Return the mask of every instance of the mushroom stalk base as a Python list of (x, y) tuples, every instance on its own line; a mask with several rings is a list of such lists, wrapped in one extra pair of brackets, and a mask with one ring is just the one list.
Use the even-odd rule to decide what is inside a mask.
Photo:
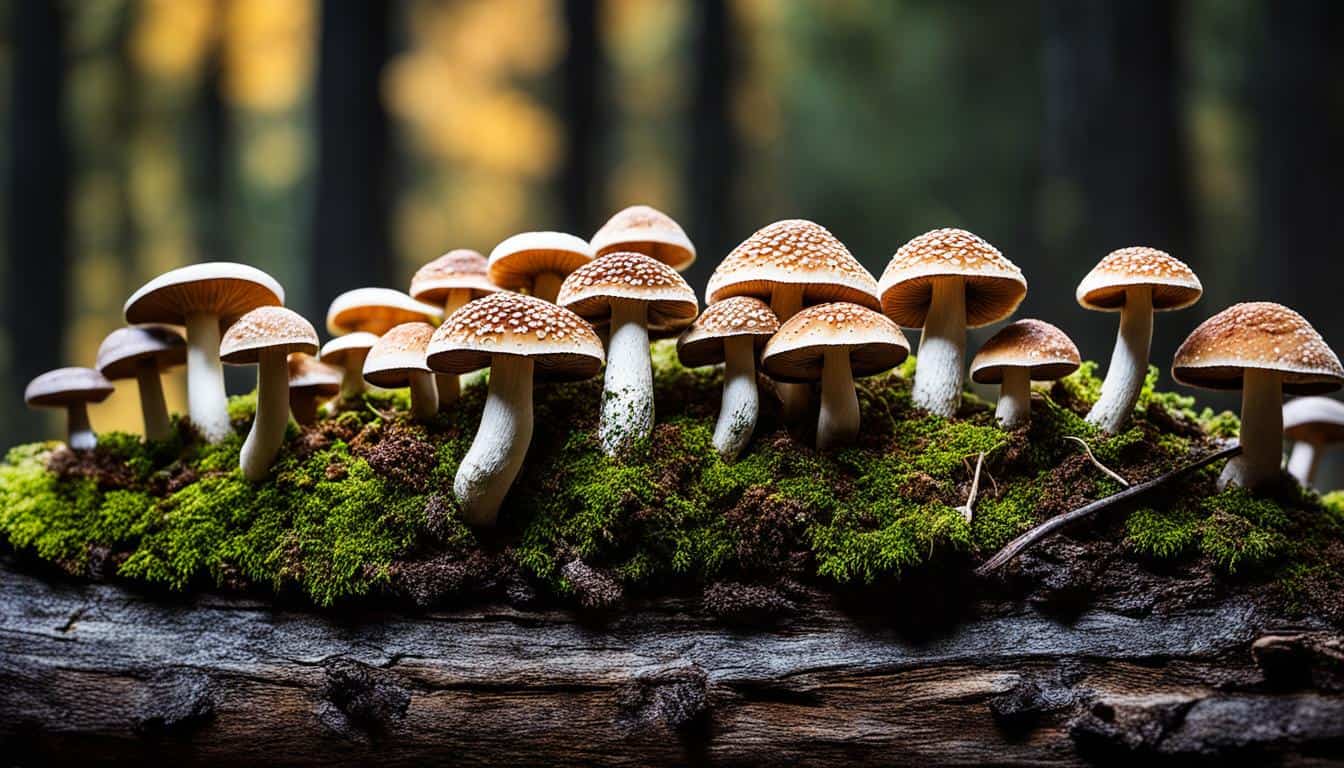
[(599, 431), (604, 450), (609, 455), (614, 455), (635, 441), (651, 434), (654, 418), (653, 385), (649, 340), (646, 325), (646, 303), (638, 301), (612, 300), (611, 326)]
[(536, 275), (533, 282), (532, 294), (535, 298), (554, 303), (564, 279), (562, 275), (552, 272), (547, 272)]
[(1012, 428), (1030, 422), (1030, 372), (1028, 368), (1010, 367), (1004, 369), (1000, 395), (996, 410), (996, 418), (1002, 426)]
[(429, 373), (421, 371), (412, 371), (409, 376), (408, 384), (411, 398), (411, 412), (414, 419), (424, 421), (432, 418), (438, 413), (438, 392), (434, 376)]
[(497, 355), (493, 357), (487, 397), (478, 431), (456, 474), (453, 490), (462, 508), (463, 518), (468, 524), (479, 527), (489, 527), (495, 524), (500, 506), (522, 465), (530, 443), (533, 429), (532, 395), (533, 385), (533, 362), (531, 358), (509, 355)]
[(960, 405), (964, 371), (964, 351), (966, 338), (965, 285), (961, 278), (942, 278), (933, 281), (931, 304), (922, 333), (911, 397), (915, 405), (937, 415), (947, 418), (954, 417)]
[(244, 477), (252, 482), (259, 482), (265, 478), (276, 455), (283, 442), (289, 419), (288, 376), (285, 352), (268, 350), (261, 352), (258, 367), (257, 403), (253, 424), (240, 452), (240, 464)]
[(1319, 462), (1320, 452), (1313, 444), (1303, 441), (1299, 441), (1294, 444), (1287, 465), (1288, 472), (1304, 486), (1310, 486), (1314, 480)]
[[(789, 424), (799, 423), (806, 417), (811, 401), (811, 385), (803, 383), (776, 382), (775, 389), (781, 403), (784, 421)], [(804, 293), (804, 286), (800, 284), (778, 284), (772, 291), (770, 306), (781, 324), (786, 321), (803, 309)]]
[(67, 445), (74, 450), (91, 450), (96, 447), (97, 439), (89, 420), (86, 403), (81, 402), (67, 405)]
[(1277, 480), (1281, 473), (1283, 431), (1281, 374), (1268, 371), (1248, 368), (1244, 373), (1240, 441), (1243, 454), (1230, 460), (1219, 478), (1220, 491), (1231, 484), (1253, 490), (1263, 488)]
[(146, 361), (137, 366), (137, 380), (145, 437), (151, 441), (160, 441), (168, 439), (171, 434), (170, 421), (159, 371), (153, 363)]
[(713, 437), (714, 446), (725, 460), (735, 459), (750, 441), (757, 422), (759, 410), (759, 398), (755, 370), (755, 345), (751, 336), (729, 337), (724, 343), (725, 351), (724, 385), (722, 402)]
[(1147, 374), (1153, 323), (1152, 288), (1130, 288), (1126, 293), (1125, 303), (1121, 310), (1120, 328), (1110, 364), (1098, 399), (1087, 416), (1087, 421), (1108, 434), (1118, 433), (1132, 414)]
[(360, 399), (366, 390), (366, 383), (361, 372), (369, 350), (363, 350), (350, 356), (345, 363), (340, 396), (342, 400), (351, 401)]
[(188, 409), (191, 421), (209, 442), (218, 442), (228, 435), (230, 430), (222, 366), (219, 356), (220, 340), (219, 318), (211, 314), (193, 314), (186, 318), (187, 339)]
[(831, 347), (826, 349), (823, 364), (820, 407), (817, 431), (817, 449), (825, 451), (840, 448), (853, 442), (858, 433), (860, 421), (857, 393), (852, 374), (849, 347)]

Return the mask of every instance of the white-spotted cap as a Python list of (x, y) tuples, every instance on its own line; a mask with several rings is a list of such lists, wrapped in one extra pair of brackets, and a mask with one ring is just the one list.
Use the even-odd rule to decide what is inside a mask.
[(143, 365), (151, 365), (157, 372), (185, 364), (187, 345), (181, 334), (174, 327), (153, 324), (125, 327), (115, 330), (104, 339), (97, 352), (96, 368), (111, 381), (136, 377)]
[(643, 254), (621, 252), (604, 255), (571, 273), (562, 284), (555, 302), (595, 324), (602, 324), (610, 320), (612, 300), (628, 300), (645, 302), (647, 328), (665, 331), (680, 331), (693, 321), (699, 309), (695, 293), (677, 271), (669, 266)]
[(466, 373), (490, 366), (493, 355), (512, 355), (532, 358), (536, 376), (556, 380), (582, 380), (596, 375), (604, 362), (602, 343), (586, 321), (572, 312), (557, 305), (532, 297), (510, 293), (498, 293), (472, 302), (452, 313), (434, 333), (428, 349), (428, 365), (438, 372), (454, 374)]
[(289, 387), (291, 391), (307, 391), (319, 396), (331, 397), (339, 393), (343, 377), (343, 371), (335, 366), (326, 364), (308, 354), (295, 353), (289, 355), (287, 359)]
[(263, 352), (272, 352), (317, 354), (319, 339), (311, 323), (294, 311), (283, 307), (260, 307), (240, 317), (225, 333), (220, 344), (220, 359), (225, 363), (237, 365), (256, 364)]
[(413, 299), (437, 305), (444, 304), (452, 290), (469, 290), (472, 299), (502, 290), (488, 278), (488, 266), (486, 258), (478, 252), (470, 249), (455, 249), (422, 266), (414, 275), (411, 281), (409, 294)]
[(767, 304), (754, 297), (736, 296), (709, 306), (678, 339), (677, 351), (680, 362), (687, 367), (697, 367), (725, 362), (725, 344), (726, 339), (745, 336), (752, 338), (757, 355), (780, 327), (777, 317)]
[(1284, 434), (1290, 439), (1317, 445), (1323, 445), (1344, 442), (1344, 403), (1331, 398), (1311, 396), (1296, 398), (1290, 401), (1283, 407), (1283, 418)]
[(1079, 351), (1074, 343), (1062, 330), (1051, 324), (1035, 319), (1023, 319), (1007, 325), (985, 343), (972, 361), (970, 371), (972, 380), (984, 384), (1002, 384), (1005, 369), (1026, 367), (1033, 381), (1052, 381), (1060, 379), (1077, 370), (1081, 363)]
[(209, 262), (177, 268), (156, 277), (137, 290), (124, 304), (124, 314), (127, 324), (159, 323), (173, 325), (185, 325), (189, 316), (203, 314), (220, 316), (221, 327), (226, 327), (237, 318), (257, 307), (283, 305), (284, 293), (279, 283), (265, 272), (247, 265), (228, 262)]
[(1152, 302), (1154, 311), (1177, 310), (1193, 305), (1202, 296), (1202, 285), (1195, 273), (1184, 263), (1163, 251), (1148, 247), (1129, 247), (1114, 251), (1104, 257), (1080, 283), (1075, 294), (1079, 304), (1089, 309), (1105, 311), (1119, 311), (1126, 303), (1126, 291), (1131, 288), (1148, 287), (1152, 289)]
[(680, 225), (668, 215), (647, 205), (632, 205), (614, 214), (592, 237), (590, 244), (595, 257), (617, 252), (632, 252), (645, 254), (671, 267), (679, 272), (689, 267), (697, 257), (694, 246)]
[(1337, 356), (1316, 331), (1300, 314), (1284, 306), (1267, 301), (1237, 304), (1211, 317), (1194, 330), (1176, 352), (1172, 370), (1173, 378), (1184, 384), (1208, 389), (1233, 390), (1241, 388), (1246, 369), (1257, 369), (1282, 374), (1282, 391), (1291, 394), (1321, 394), (1339, 389), (1344, 382), (1344, 370)]
[(760, 229), (739, 245), (721, 262), (709, 279), (706, 294), (706, 304), (713, 304), (733, 296), (753, 296), (769, 302), (778, 285), (803, 286), (804, 305), (828, 302), (847, 302), (878, 309), (877, 284), (873, 277), (832, 233), (815, 222), (799, 219), (777, 221)]
[(68, 367), (51, 370), (36, 377), (26, 386), (24, 397), (27, 405), (37, 407), (62, 407), (73, 404), (103, 402), (114, 390), (114, 386), (107, 378), (94, 369), (82, 367)]
[(934, 282), (942, 278), (958, 278), (964, 281), (966, 296), (966, 326), (972, 328), (987, 325), (1011, 316), (1026, 295), (1027, 283), (1020, 269), (993, 246), (973, 233), (953, 228), (943, 228), (924, 233), (901, 246), (888, 264), (879, 282), (882, 311), (902, 327), (920, 328), (924, 326), (931, 303)]
[(426, 362), (426, 353), (429, 342), (435, 331), (434, 326), (421, 321), (414, 321), (395, 326), (382, 335), (368, 354), (362, 371), (364, 379), (375, 387), (394, 388), (408, 386), (412, 373), (432, 373)]
[(330, 303), (326, 319), (326, 326), (329, 333), (336, 335), (365, 331), (380, 336), (393, 327), (408, 322), (420, 322), (437, 323), (441, 314), (441, 308), (413, 299), (407, 294), (393, 289), (374, 287), (356, 289), (343, 293)]
[(539, 231), (516, 234), (499, 243), (492, 251), (488, 260), (488, 274), (491, 281), (500, 287), (511, 290), (530, 289), (536, 276), (546, 273), (566, 276), (593, 259), (592, 250), (588, 242), (574, 235), (551, 231)]
[(332, 338), (321, 348), (319, 358), (322, 362), (343, 367), (352, 355), (366, 355), (378, 341), (379, 336), (368, 332), (356, 332)]
[(837, 302), (806, 308), (785, 322), (767, 344), (762, 355), (762, 367), (771, 378), (787, 382), (803, 382), (822, 379), (825, 355), (828, 349), (843, 348), (848, 350), (853, 376), (858, 377), (871, 375), (888, 370), (904, 361), (909, 353), (909, 344), (900, 328), (881, 313), (853, 304)]

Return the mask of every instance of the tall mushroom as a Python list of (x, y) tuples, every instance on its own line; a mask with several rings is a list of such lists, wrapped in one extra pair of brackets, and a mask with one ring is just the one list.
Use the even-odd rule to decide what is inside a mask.
[(901, 327), (922, 329), (912, 396), (915, 405), (946, 418), (954, 417), (959, 407), (963, 386), (966, 329), (984, 326), (1010, 316), (1026, 295), (1027, 284), (1020, 269), (986, 241), (965, 230), (946, 228), (928, 232), (905, 243), (892, 258), (878, 283), (883, 312)]
[(1313, 483), (1322, 451), (1329, 446), (1344, 443), (1344, 403), (1334, 399), (1323, 397), (1302, 397), (1291, 400), (1284, 406), (1283, 413), (1285, 435), (1294, 442), (1287, 464), (1287, 470), (1304, 486), (1309, 486)]
[(101, 402), (111, 395), (114, 389), (112, 383), (96, 370), (80, 367), (67, 367), (46, 372), (31, 380), (24, 392), (25, 401), (30, 407), (63, 408), (67, 415), (67, 445), (73, 450), (91, 450), (96, 447), (97, 439), (91, 427), (86, 404)]
[(679, 272), (683, 272), (695, 261), (696, 253), (694, 246), (680, 225), (668, 215), (647, 205), (634, 205), (623, 209), (612, 216), (592, 237), (590, 244), (595, 257), (618, 252), (631, 252), (644, 254), (671, 267)]
[(284, 291), (272, 277), (252, 266), (227, 262), (212, 262), (192, 265), (172, 270), (151, 280), (134, 293), (125, 304), (124, 314), (127, 324), (159, 323), (186, 327), (187, 346), (188, 409), (191, 421), (210, 442), (217, 442), (230, 432), (222, 367), (218, 356), (222, 331), (243, 314), (262, 306), (283, 305)]
[(378, 335), (362, 331), (335, 337), (320, 349), (319, 359), (323, 362), (341, 368), (343, 372), (340, 394), (342, 400), (348, 402), (358, 400), (366, 389), (363, 377), (363, 366), (369, 352), (378, 341)]
[(311, 425), (316, 422), (318, 401), (335, 397), (340, 391), (343, 379), (343, 371), (338, 367), (320, 362), (309, 354), (295, 353), (288, 356), (288, 371), (289, 399), (290, 410), (296, 422), (302, 425)]
[(1202, 286), (1197, 276), (1187, 265), (1162, 251), (1146, 247), (1130, 247), (1114, 251), (1101, 260), (1077, 287), (1076, 298), (1080, 305), (1091, 310), (1120, 312), (1120, 327), (1112, 357), (1099, 397), (1087, 416), (1087, 421), (1108, 434), (1119, 432), (1133, 411), (1147, 374), (1154, 312), (1183, 309), (1197, 302), (1202, 294)]
[(759, 402), (756, 374), (757, 358), (768, 340), (779, 330), (779, 322), (767, 304), (753, 297), (736, 296), (709, 306), (681, 336), (677, 344), (678, 357), (683, 366), (697, 367), (721, 363), (725, 365), (722, 402), (713, 437), (714, 446), (725, 460), (735, 459), (751, 439), (758, 418)]
[(558, 304), (595, 324), (610, 323), (602, 408), (599, 431), (605, 451), (611, 456), (651, 433), (654, 417), (653, 386), (649, 328), (676, 331), (689, 326), (698, 312), (698, 303), (694, 292), (680, 275), (670, 267), (643, 254), (629, 253), (612, 253), (599, 258), (573, 272), (564, 282), (557, 297)]
[(174, 328), (159, 325), (121, 327), (105, 337), (97, 352), (96, 367), (104, 376), (113, 381), (133, 378), (137, 380), (145, 436), (147, 440), (166, 440), (171, 434), (169, 415), (161, 381), (161, 371), (185, 364), (187, 348), (185, 340)]
[(510, 293), (498, 293), (472, 302), (452, 314), (434, 333), (427, 351), (427, 362), (434, 370), (457, 375), (490, 366), (488, 393), (478, 431), (455, 476), (454, 492), (461, 505), (465, 521), (474, 526), (493, 526), (504, 498), (520, 470), (530, 442), (533, 428), (532, 397), (534, 376), (556, 380), (579, 380), (595, 376), (604, 361), (601, 343), (588, 324), (572, 312), (536, 298)]
[(1241, 455), (1229, 461), (1220, 478), (1218, 486), (1239, 485), (1255, 491), (1277, 480), (1281, 472), (1283, 432), (1283, 394), (1314, 395), (1337, 390), (1344, 382), (1344, 369), (1336, 355), (1304, 317), (1282, 305), (1266, 302), (1237, 304), (1211, 317), (1193, 331), (1176, 352), (1172, 370), (1174, 378), (1185, 385), (1218, 390), (1242, 390), (1241, 429)]
[[(416, 300), (441, 306), (445, 317), (470, 301), (501, 290), (488, 278), (488, 266), (486, 258), (475, 250), (455, 249), (422, 266), (413, 276), (410, 286), (410, 295)], [(460, 377), (438, 373), (435, 378), (438, 391), (439, 410), (446, 410), (457, 401), (460, 393)]]
[(768, 375), (783, 381), (796, 382), (821, 381), (821, 399), (816, 438), (817, 450), (835, 450), (853, 442), (859, 431), (860, 417), (855, 378), (872, 375), (888, 370), (903, 361), (909, 355), (909, 344), (898, 326), (882, 314), (858, 305), (838, 302), (818, 305), (803, 310), (784, 323), (766, 345), (762, 357), (762, 366)]
[(499, 243), (492, 251), (488, 260), (488, 274), (491, 281), (504, 289), (522, 291), (545, 301), (554, 302), (564, 279), (575, 270), (592, 260), (592, 250), (588, 243), (579, 237), (561, 232), (540, 231), (516, 234)]
[(412, 417), (419, 420), (430, 420), (437, 412), (437, 391), (431, 370), (425, 362), (426, 349), (435, 327), (427, 323), (416, 321), (396, 325), (381, 336), (366, 358), (363, 371), (365, 380), (378, 387), (391, 388), (409, 387)]
[(1030, 396), (1031, 381), (1055, 381), (1077, 370), (1081, 363), (1078, 349), (1069, 337), (1057, 327), (1039, 320), (1023, 319), (1007, 325), (985, 343), (972, 361), (970, 370), (972, 381), (983, 384), (1000, 384), (1000, 393), (996, 413), (997, 421), (1005, 427), (1012, 428), (1028, 423), (1031, 417)]

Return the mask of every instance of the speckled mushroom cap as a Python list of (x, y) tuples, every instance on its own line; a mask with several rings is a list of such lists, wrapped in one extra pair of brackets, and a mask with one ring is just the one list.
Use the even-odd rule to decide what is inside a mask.
[(110, 333), (101, 344), (97, 353), (96, 368), (111, 381), (136, 377), (143, 363), (149, 362), (159, 371), (185, 364), (187, 345), (181, 334), (174, 328), (163, 325), (143, 325), (120, 328)]
[(762, 367), (771, 378), (787, 382), (815, 381), (822, 377), (825, 352), (828, 348), (841, 347), (849, 349), (852, 372), (855, 377), (868, 376), (890, 369), (905, 360), (909, 353), (909, 344), (900, 328), (888, 318), (878, 312), (853, 304), (837, 302), (818, 305), (803, 310), (785, 322), (767, 344), (762, 355)]
[(499, 291), (500, 287), (491, 282), (487, 274), (488, 266), (486, 258), (478, 252), (470, 249), (455, 249), (418, 268), (411, 281), (409, 294), (414, 299), (424, 302), (441, 305), (446, 301), (450, 292), (454, 290), (470, 290), (473, 299)]
[(1253, 302), (1234, 305), (1210, 318), (1194, 330), (1177, 351), (1173, 362), (1172, 375), (1178, 381), (1187, 385), (1216, 390), (1241, 389), (1244, 372), (1249, 368), (1277, 372), (1283, 375), (1282, 391), (1291, 394), (1321, 394), (1339, 389), (1344, 382), (1344, 368), (1335, 354), (1310, 324), (1298, 313), (1281, 305), (1268, 302)]
[(516, 234), (499, 243), (492, 251), (488, 260), (488, 274), (491, 281), (500, 287), (512, 290), (530, 288), (536, 275), (551, 273), (565, 276), (592, 260), (592, 251), (588, 242), (571, 234), (549, 231), (540, 231)]
[(27, 405), (37, 407), (61, 407), (78, 403), (95, 403), (104, 401), (114, 390), (114, 384), (96, 370), (83, 367), (68, 367), (51, 370), (36, 377), (26, 386), (24, 397)]
[(556, 303), (593, 323), (602, 324), (611, 319), (611, 301), (619, 298), (647, 303), (647, 326), (652, 329), (671, 331), (683, 329), (693, 321), (700, 309), (694, 292), (678, 272), (667, 265), (643, 254), (620, 252), (605, 255), (576, 270), (565, 279), (556, 298)]
[(710, 277), (706, 292), (706, 304), (713, 304), (733, 296), (754, 296), (768, 302), (778, 284), (803, 285), (805, 303), (846, 302), (879, 309), (876, 281), (839, 240), (822, 226), (808, 220), (792, 219), (779, 221), (763, 227), (738, 246), (723, 260)]
[(367, 353), (378, 341), (378, 335), (367, 332), (355, 332), (334, 338), (326, 343), (321, 349), (319, 359), (323, 362), (335, 365), (345, 365), (351, 354), (360, 352)]
[(242, 316), (225, 332), (220, 345), (220, 357), (223, 362), (235, 365), (256, 364), (259, 360), (262, 352), (272, 352), (317, 354), (319, 339), (311, 323), (294, 311), (283, 307), (261, 307)]
[(1154, 311), (1178, 310), (1193, 305), (1202, 296), (1202, 285), (1195, 273), (1184, 263), (1159, 250), (1147, 247), (1129, 247), (1113, 251), (1104, 257), (1080, 283), (1075, 294), (1079, 304), (1089, 309), (1105, 311), (1118, 311), (1125, 305), (1127, 288), (1151, 287)]
[(428, 365), (440, 373), (461, 374), (490, 366), (493, 355), (511, 355), (532, 357), (536, 376), (553, 380), (582, 380), (596, 375), (605, 361), (601, 342), (587, 322), (571, 311), (537, 298), (511, 293), (498, 293), (469, 303), (453, 313), (434, 333), (428, 349)]
[(634, 205), (617, 212), (592, 237), (590, 244), (595, 257), (617, 252), (632, 252), (645, 254), (671, 267), (679, 272), (685, 270), (695, 261), (696, 253), (694, 246), (680, 225), (668, 215), (647, 205)]
[(1316, 396), (1296, 398), (1285, 404), (1283, 411), (1284, 434), (1290, 439), (1320, 445), (1344, 442), (1344, 403), (1330, 398)]
[(387, 288), (367, 287), (344, 292), (330, 303), (326, 319), (326, 326), (329, 333), (337, 335), (363, 331), (381, 335), (396, 325), (415, 321), (437, 323), (441, 313), (440, 308), (414, 299), (402, 292)]
[(162, 274), (145, 284), (128, 299), (124, 306), (124, 316), (128, 324), (160, 323), (174, 325), (184, 325), (192, 314), (219, 315), (222, 329), (245, 313), (258, 307), (283, 305), (284, 290), (274, 278), (251, 266), (228, 262), (210, 262), (181, 267)]
[(751, 336), (757, 355), (780, 327), (777, 317), (767, 304), (753, 297), (736, 296), (709, 306), (678, 339), (677, 351), (680, 362), (687, 367), (697, 367), (725, 362), (724, 342), (730, 337)]
[(1013, 313), (1026, 295), (1027, 283), (1020, 269), (1002, 255), (1000, 251), (978, 236), (961, 229), (945, 228), (931, 231), (914, 238), (898, 249), (884, 271), (879, 283), (882, 311), (902, 327), (923, 327), (931, 304), (934, 280), (956, 276), (965, 280), (966, 298), (966, 325), (971, 328), (980, 327), (1004, 319)]
[(407, 386), (412, 373), (432, 373), (426, 362), (426, 353), (429, 342), (435, 331), (434, 326), (419, 320), (395, 326), (382, 335), (366, 357), (362, 373), (367, 382), (379, 387), (394, 388)]
[(295, 353), (287, 357), (289, 389), (294, 390), (305, 390), (320, 396), (334, 396), (339, 393), (343, 377), (343, 371), (337, 367), (320, 362), (309, 354)]
[(1079, 351), (1074, 343), (1062, 330), (1051, 324), (1035, 319), (1023, 319), (1007, 325), (984, 343), (972, 362), (970, 371), (972, 380), (984, 384), (1002, 384), (1005, 368), (1029, 368), (1031, 381), (1053, 381), (1065, 377), (1079, 368), (1081, 363)]

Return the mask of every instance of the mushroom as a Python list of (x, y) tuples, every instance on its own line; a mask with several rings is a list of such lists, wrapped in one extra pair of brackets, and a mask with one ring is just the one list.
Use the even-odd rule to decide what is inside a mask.
[(431, 369), (427, 365), (425, 360), (426, 348), (436, 328), (428, 323), (417, 321), (397, 325), (382, 335), (367, 355), (362, 373), (367, 383), (386, 388), (410, 387), (411, 413), (414, 419), (428, 420), (437, 413), (437, 391)]
[(365, 390), (365, 383), (363, 377), (363, 366), (369, 352), (378, 341), (378, 335), (363, 331), (360, 331), (333, 338), (321, 348), (319, 358), (322, 362), (339, 367), (343, 370), (340, 396), (343, 401), (353, 401), (359, 399)]
[(756, 375), (756, 360), (765, 344), (779, 329), (779, 322), (767, 304), (753, 297), (736, 296), (709, 306), (678, 340), (677, 351), (680, 362), (689, 368), (724, 363), (724, 382), (722, 402), (713, 437), (713, 444), (724, 459), (730, 461), (738, 456), (752, 436), (758, 418), (759, 402)]
[[(487, 259), (475, 250), (458, 249), (449, 252), (421, 267), (413, 276), (410, 286), (410, 295), (417, 300), (441, 306), (445, 317), (471, 300), (502, 290), (489, 280)], [(460, 392), (460, 377), (441, 374), (435, 376), (438, 393), (439, 410), (446, 410), (458, 399)]]
[(258, 307), (283, 305), (284, 293), (278, 282), (264, 272), (246, 265), (226, 262), (210, 262), (178, 268), (154, 278), (134, 293), (125, 304), (124, 314), (127, 324), (159, 323), (186, 327), (187, 354), (188, 405), (190, 419), (208, 441), (218, 442), (231, 432), (223, 374), (219, 358), (220, 334), (238, 317)]
[(698, 303), (694, 291), (674, 269), (646, 255), (622, 252), (605, 255), (575, 270), (562, 284), (556, 303), (594, 324), (610, 323), (602, 410), (598, 431), (605, 450), (610, 456), (651, 433), (654, 417), (653, 385), (649, 335), (650, 328), (674, 332), (688, 326), (698, 313)]
[(220, 359), (231, 365), (258, 365), (257, 400), (253, 423), (240, 452), (240, 466), (247, 481), (258, 482), (265, 478), (284, 438), (290, 415), (288, 369), (287, 358), (292, 353), (315, 354), (318, 349), (318, 336), (312, 325), (295, 311), (282, 307), (259, 307), (242, 316), (225, 333), (219, 348)]
[(288, 356), (288, 369), (289, 407), (295, 421), (302, 425), (313, 425), (316, 421), (318, 401), (335, 397), (340, 391), (343, 379), (343, 370), (335, 366), (326, 364), (307, 354), (295, 353)]
[(533, 431), (532, 397), (534, 376), (559, 380), (579, 380), (595, 376), (604, 360), (600, 341), (590, 327), (576, 314), (540, 299), (511, 293), (498, 293), (474, 301), (452, 314), (434, 333), (427, 351), (427, 363), (435, 370), (457, 375), (490, 366), (487, 398), (476, 436), (460, 465), (454, 481), (454, 492), (462, 507), (464, 520), (474, 526), (494, 526), (502, 501), (521, 468)]
[(959, 407), (963, 387), (964, 353), (967, 329), (985, 326), (1010, 316), (1025, 296), (1028, 287), (1020, 269), (984, 240), (965, 230), (947, 228), (930, 231), (905, 243), (892, 258), (878, 283), (883, 312), (901, 327), (922, 328), (912, 395), (914, 405), (946, 418), (954, 417)]
[[(733, 296), (753, 296), (767, 302), (781, 323), (787, 321), (805, 306), (840, 301), (878, 309), (877, 282), (838, 239), (822, 226), (808, 220), (792, 219), (775, 222), (760, 229), (739, 245), (721, 262), (709, 279), (705, 303), (713, 304)], [(808, 408), (810, 388), (803, 384), (778, 383), (776, 387), (787, 422), (794, 423), (802, 419)]]
[(1301, 397), (1288, 402), (1283, 409), (1284, 429), (1285, 435), (1294, 442), (1287, 464), (1288, 471), (1304, 486), (1310, 486), (1314, 480), (1322, 449), (1344, 441), (1344, 403), (1327, 397)]
[(499, 243), (492, 251), (488, 260), (488, 276), (493, 283), (504, 289), (524, 291), (533, 296), (554, 303), (562, 282), (572, 272), (592, 260), (592, 250), (587, 242), (576, 236), (559, 232), (541, 231), (516, 234)]
[(851, 443), (858, 434), (860, 419), (858, 399), (854, 378), (876, 374), (890, 369), (908, 357), (909, 345), (900, 328), (882, 314), (854, 304), (835, 302), (807, 308), (785, 322), (765, 346), (762, 356), (762, 367), (771, 377), (790, 382), (821, 381), (821, 399), (816, 438), (817, 450), (833, 450)]
[(646, 205), (634, 205), (617, 212), (600, 228), (589, 242), (595, 257), (617, 252), (631, 252), (644, 254), (671, 267), (678, 272), (683, 272), (695, 261), (696, 253), (694, 246), (680, 225), (665, 213)]
[(1279, 479), (1282, 457), (1283, 425), (1282, 394), (1318, 395), (1339, 389), (1344, 382), (1344, 369), (1336, 355), (1304, 317), (1282, 305), (1266, 302), (1236, 304), (1210, 318), (1193, 331), (1176, 352), (1172, 370), (1173, 378), (1186, 385), (1217, 390), (1242, 390), (1241, 429), (1241, 455), (1229, 461), (1219, 480), (1219, 488), (1235, 484), (1255, 491)]
[[(418, 301), (399, 291), (385, 288), (359, 288), (340, 294), (329, 305), (326, 321), (327, 331), (336, 337), (365, 333), (380, 336), (399, 324), (419, 321), (436, 324), (440, 321), (439, 307)], [(343, 399), (353, 400), (363, 393), (365, 387), (362, 371), (364, 357), (360, 357), (358, 350), (363, 349), (365, 356), (376, 341), (368, 342), (367, 338), (362, 337), (348, 343), (355, 354), (340, 353), (340, 358), (347, 359), (346, 370), (358, 364), (358, 380), (346, 380), (343, 392)], [(347, 349), (346, 344), (333, 346), (333, 352)]]
[(1081, 363), (1078, 349), (1069, 337), (1056, 326), (1034, 319), (1023, 319), (1007, 325), (985, 343), (972, 361), (970, 370), (972, 381), (983, 384), (1000, 384), (1000, 393), (996, 413), (997, 420), (1002, 426), (1010, 428), (1026, 424), (1031, 420), (1030, 385), (1032, 381), (1053, 381), (1063, 378), (1078, 369)]
[(87, 404), (101, 402), (111, 395), (114, 389), (113, 384), (96, 370), (80, 367), (67, 367), (46, 372), (31, 380), (24, 391), (25, 402), (31, 407), (65, 408), (67, 415), (67, 445), (73, 450), (91, 450), (96, 447), (97, 440), (89, 422)]
[(1130, 247), (1114, 251), (1101, 260), (1078, 286), (1076, 296), (1078, 303), (1089, 310), (1120, 311), (1120, 327), (1112, 357), (1099, 397), (1087, 416), (1087, 421), (1102, 431), (1113, 434), (1119, 432), (1133, 411), (1147, 374), (1154, 312), (1186, 308), (1197, 302), (1202, 294), (1202, 286), (1197, 276), (1187, 265), (1162, 251), (1146, 247)]
[(162, 371), (185, 364), (188, 346), (182, 336), (173, 328), (160, 325), (144, 325), (121, 328), (107, 335), (97, 351), (96, 368), (107, 378), (114, 381), (133, 378), (137, 381), (146, 440), (165, 440), (171, 436), (170, 420), (160, 376)]

